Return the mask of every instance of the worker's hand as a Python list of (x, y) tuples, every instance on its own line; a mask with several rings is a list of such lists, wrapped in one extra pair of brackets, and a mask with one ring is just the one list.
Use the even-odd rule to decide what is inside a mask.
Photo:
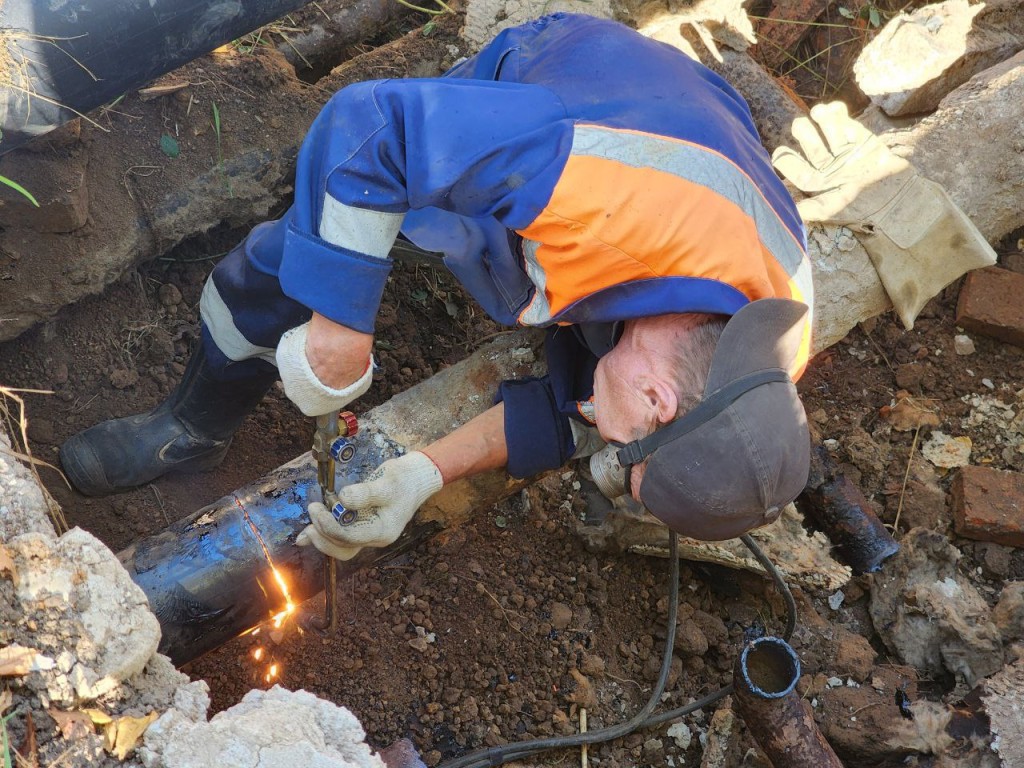
[(420, 506), (432, 495), (443, 487), (443, 477), (434, 462), (424, 453), (417, 451), (384, 462), (365, 482), (347, 486), (339, 491), (338, 498), (347, 509), (356, 513), (355, 521), (343, 527), (322, 504), (311, 504), (309, 508), (312, 525), (302, 532), (297, 540), (298, 544), (312, 544), (325, 554), (344, 560), (350, 559), (364, 546), (385, 547), (397, 539)]
[(314, 502), (307, 507), (312, 523), (301, 532), (296, 539), (296, 544), (300, 546), (312, 545), (323, 554), (343, 561), (351, 560), (360, 550), (360, 546), (353, 547), (347, 545), (337, 537), (337, 531), (343, 529), (331, 513), (322, 503)]
[(312, 324), (306, 323), (288, 331), (281, 338), (276, 351), (276, 362), (286, 395), (307, 416), (319, 416), (338, 411), (366, 392), (372, 383), (373, 359), (369, 356), (365, 367), (350, 384), (337, 388), (329, 386), (322, 381), (312, 367), (307, 351), (307, 341)]
[(772, 156), (774, 167), (800, 190), (815, 195), (796, 204), (804, 221), (841, 225), (855, 231), (904, 325), (908, 330), (927, 301), (968, 270), (995, 264), (996, 254), (963, 212), (952, 201), (941, 186), (919, 175), (910, 163), (891, 152), (872, 132), (848, 115), (845, 104), (838, 102), (814, 106), (808, 118), (795, 119), (792, 130), (803, 154), (788, 147), (779, 147)]

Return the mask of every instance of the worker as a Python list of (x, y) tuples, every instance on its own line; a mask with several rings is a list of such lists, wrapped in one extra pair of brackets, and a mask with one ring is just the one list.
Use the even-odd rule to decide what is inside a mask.
[(96, 496), (124, 491), (174, 470), (203, 470), (221, 463), (236, 429), (279, 376), (287, 396), (309, 417), (335, 412), (365, 393), (372, 382), (374, 322), (391, 266), (388, 254), (399, 234), (428, 251), (444, 253), (444, 263), (491, 317), (503, 324), (546, 327), (547, 376), (501, 383), (494, 406), (433, 444), (386, 461), (368, 478), (339, 490), (340, 500), (357, 518), (344, 527), (321, 504), (310, 505), (311, 524), (298, 539), (340, 559), (394, 542), (425, 500), (452, 481), (496, 467), (526, 478), (611, 444), (611, 493), (628, 493), (673, 530), (708, 541), (730, 538), (774, 520), (805, 486), (809, 460), (808, 422), (793, 382), (808, 360), (812, 291), (803, 224), (761, 144), (746, 103), (723, 79), (676, 50), (610, 20), (557, 13), (502, 32), (489, 45), (439, 78), (368, 81), (348, 86), (333, 96), (311, 126), (298, 155), (294, 204), (281, 219), (258, 225), (213, 271), (201, 295), (202, 337), (175, 392), (149, 413), (104, 422), (70, 438), (59, 451), (64, 472), (80, 493)]

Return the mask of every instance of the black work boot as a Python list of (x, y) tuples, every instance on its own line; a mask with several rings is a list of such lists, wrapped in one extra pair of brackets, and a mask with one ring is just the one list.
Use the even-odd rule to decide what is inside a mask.
[(234, 433), (276, 380), (276, 372), (264, 373), (243, 380), (224, 382), (212, 377), (202, 342), (190, 360), (181, 382), (168, 399), (149, 412), (100, 423), (68, 439), (60, 448), (59, 458), (67, 478), (78, 491), (87, 496), (102, 496), (124, 491), (151, 481), (171, 471), (195, 472), (213, 468), (222, 462)]

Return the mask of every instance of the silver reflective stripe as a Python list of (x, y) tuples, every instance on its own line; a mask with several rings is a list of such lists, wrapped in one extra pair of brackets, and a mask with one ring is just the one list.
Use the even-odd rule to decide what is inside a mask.
[(707, 149), (659, 137), (576, 125), (571, 154), (599, 157), (637, 168), (651, 168), (703, 186), (728, 199), (753, 218), (761, 242), (791, 276), (797, 271), (803, 257), (802, 249), (750, 178), (729, 160)]
[(328, 243), (381, 259), (387, 258), (397, 236), (405, 214), (373, 211), (344, 204), (327, 195), (324, 199), (324, 204), (319, 227), (319, 236)]
[(810, 308), (814, 306), (814, 292), (812, 276), (812, 269), (809, 260), (805, 259), (801, 263), (796, 272), (791, 279), (801, 294), (800, 300), (807, 304)]
[(546, 294), (546, 273), (537, 260), (537, 251), (540, 246), (539, 242), (524, 238), (522, 244), (525, 267), (528, 277), (535, 286), (534, 297), (519, 318), (519, 322), (524, 325), (544, 325), (551, 322), (551, 310)]
[(230, 311), (220, 295), (212, 278), (207, 278), (201, 297), (200, 306), (201, 317), (209, 331), (214, 343), (221, 352), (232, 361), (239, 361), (254, 358), (261, 358), (276, 365), (275, 349), (252, 344), (242, 334), (235, 324)]

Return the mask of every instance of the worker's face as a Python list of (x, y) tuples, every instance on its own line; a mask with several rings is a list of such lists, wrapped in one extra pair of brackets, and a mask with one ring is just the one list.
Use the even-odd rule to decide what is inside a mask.
[[(651, 432), (656, 424), (656, 417), (650, 401), (642, 394), (638, 381), (646, 372), (644, 360), (636, 344), (634, 328), (628, 323), (623, 336), (613, 349), (599, 360), (594, 374), (594, 402), (597, 427), (602, 438), (607, 442), (628, 443)], [(631, 467), (630, 485), (633, 497), (638, 501), (645, 463)]]

